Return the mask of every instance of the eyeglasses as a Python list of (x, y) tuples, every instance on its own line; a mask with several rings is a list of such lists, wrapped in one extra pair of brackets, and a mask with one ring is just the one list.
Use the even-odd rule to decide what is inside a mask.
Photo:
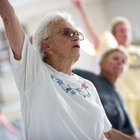
[(64, 36), (65, 36), (72, 39), (72, 41), (74, 37), (77, 36), (78, 36), (80, 41), (84, 40), (84, 36), (81, 32), (77, 31), (74, 31), (68, 28), (64, 28), (63, 32), (62, 32)]
[[(75, 36), (79, 36), (78, 37), (80, 41), (84, 40), (84, 35), (80, 32), (76, 30), (76, 31), (71, 30), (73, 29), (68, 28), (64, 28), (63, 31), (58, 32), (63, 34), (62, 35), (68, 38), (72, 38), (70, 39), (73, 40)], [(49, 37), (46, 38), (46, 39), (47, 40)]]

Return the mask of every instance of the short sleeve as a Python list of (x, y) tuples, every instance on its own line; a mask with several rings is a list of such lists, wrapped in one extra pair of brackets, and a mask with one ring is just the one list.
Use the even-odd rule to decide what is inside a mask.
[(37, 77), (41, 69), (41, 65), (42, 61), (40, 56), (38, 52), (36, 51), (39, 49), (35, 49), (35, 48), (31, 43), (27, 35), (25, 35), (24, 44), (23, 42), (22, 56), (21, 60), (16, 60), (14, 57), (12, 50), (10, 50), (10, 57), (11, 63), (15, 78), (17, 86), (21, 93), (25, 91), (32, 83), (33, 85), (33, 83)]

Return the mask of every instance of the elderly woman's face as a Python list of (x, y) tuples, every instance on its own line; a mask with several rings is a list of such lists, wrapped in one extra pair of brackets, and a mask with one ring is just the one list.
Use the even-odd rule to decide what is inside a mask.
[(60, 21), (56, 23), (55, 24), (52, 29), (50, 36), (48, 38), (50, 41), (50, 45), (52, 53), (53, 56), (53, 54), (56, 55), (58, 57), (65, 59), (73, 59), (77, 60), (79, 58), (80, 54), (80, 38), (81, 40), (83, 39), (81, 34), (78, 32), (76, 32), (76, 29), (69, 23), (65, 21)]
[(111, 53), (104, 61), (101, 65), (101, 71), (102, 71), (107, 74), (111, 76), (111, 75), (114, 76), (119, 77), (122, 72), (123, 72), (125, 67), (126, 67), (126, 61), (127, 61), (126, 57), (123, 53), (118, 51), (115, 51)]

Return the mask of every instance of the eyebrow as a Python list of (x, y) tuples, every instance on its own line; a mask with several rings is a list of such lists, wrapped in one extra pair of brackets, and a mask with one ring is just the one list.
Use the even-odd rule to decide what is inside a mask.
[(79, 31), (77, 29), (73, 29), (68, 27), (64, 28), (61, 28), (61, 30), (68, 30), (75, 31)]

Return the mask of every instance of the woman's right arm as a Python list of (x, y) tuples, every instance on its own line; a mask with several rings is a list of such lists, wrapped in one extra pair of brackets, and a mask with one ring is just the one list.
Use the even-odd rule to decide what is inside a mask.
[(139, 140), (135, 137), (132, 137), (125, 134), (115, 129), (113, 129), (109, 131), (103, 134), (105, 134), (105, 135), (108, 139), (109, 140)]
[(14, 54), (15, 59), (19, 60), (21, 59), (21, 55), (23, 43), (25, 34), (23, 28), (16, 15), (13, 7), (8, 0), (0, 0), (0, 14), (2, 18), (4, 25), (6, 33), (9, 43), (10, 46)]

